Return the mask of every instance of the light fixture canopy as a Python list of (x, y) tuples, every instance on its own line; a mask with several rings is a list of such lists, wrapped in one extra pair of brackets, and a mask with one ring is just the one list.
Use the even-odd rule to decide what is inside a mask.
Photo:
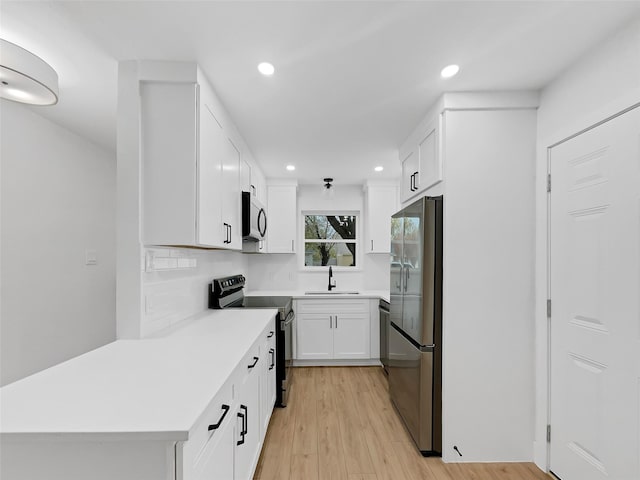
[(450, 78), (454, 76), (459, 72), (460, 68), (459, 66), (455, 64), (451, 64), (443, 68), (441, 72), (441, 76), (444, 78)]
[(271, 76), (274, 74), (275, 70), (274, 65), (268, 62), (261, 62), (257, 67), (260, 73), (265, 76)]
[(0, 39), (0, 97), (18, 102), (36, 105), (52, 105), (58, 103), (58, 76), (55, 70), (42, 59), (27, 50), (4, 39)]
[(328, 177), (323, 179), (324, 183), (324, 187), (328, 190), (332, 187), (333, 178), (330, 178)]

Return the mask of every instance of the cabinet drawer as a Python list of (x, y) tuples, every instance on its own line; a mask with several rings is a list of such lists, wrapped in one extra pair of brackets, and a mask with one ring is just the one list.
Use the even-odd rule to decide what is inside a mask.
[[(249, 376), (260, 371), (262, 367), (260, 355), (261, 349), (260, 343), (264, 341), (261, 337), (249, 350), (238, 365), (233, 376), (236, 380), (236, 386), (244, 383)], [(265, 329), (264, 336), (268, 333)]]
[(365, 313), (369, 311), (369, 300), (351, 299), (332, 300), (322, 299), (312, 299), (310, 300), (304, 299), (302, 300), (298, 300), (297, 307), (297, 313), (326, 313), (330, 314), (343, 313)]
[(232, 382), (227, 382), (209, 405), (204, 413), (191, 433), (188, 441), (184, 443), (183, 454), (183, 463), (187, 469), (194, 468), (201, 462), (206, 451), (213, 446), (217, 442), (219, 437), (226, 426), (234, 421), (233, 386)]

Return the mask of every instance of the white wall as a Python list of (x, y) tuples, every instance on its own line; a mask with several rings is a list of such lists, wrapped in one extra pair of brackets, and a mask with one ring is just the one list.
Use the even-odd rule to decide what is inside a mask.
[[(251, 255), (249, 259), (249, 269), (250, 289), (268, 291), (275, 290), (302, 291), (327, 289), (328, 279), (328, 269), (318, 272), (305, 271), (302, 263), (303, 247), (299, 247), (297, 254), (267, 254)], [(339, 185), (332, 188), (331, 196), (325, 195), (321, 183), (317, 185), (302, 185), (298, 187), (297, 208), (299, 219), (298, 223), (300, 227), (302, 212), (315, 210), (334, 211), (360, 211), (360, 223), (358, 234), (364, 243), (364, 193), (361, 185)], [(361, 253), (357, 259), (360, 266), (351, 271), (334, 269), (334, 276), (339, 290), (389, 290), (389, 258), (387, 254), (367, 254)], [(298, 233), (298, 245), (304, 245), (301, 226)], [(361, 242), (361, 252), (363, 252), (363, 247)]]
[[(445, 149), (443, 296), (443, 460), (449, 462), (497, 461), (502, 462), (531, 461), (532, 455), (534, 396), (533, 335), (534, 259), (534, 183), (536, 110), (531, 108), (518, 110), (472, 111), (445, 111)], [(453, 450), (454, 445), (462, 452), (462, 458)]]
[(536, 172), (536, 291), (535, 305), (536, 337), (535, 354), (536, 376), (536, 402), (534, 460), (543, 469), (547, 464), (546, 426), (548, 415), (547, 337), (548, 333), (546, 313), (547, 283), (547, 196), (545, 187), (547, 168), (547, 147), (618, 112), (631, 105), (640, 102), (640, 19), (633, 19), (626, 28), (621, 29), (612, 37), (571, 66), (558, 78), (542, 91), (539, 111)]
[[(112, 341), (115, 335), (115, 155), (35, 113), (30, 107), (0, 99), (2, 189), (1, 276), (1, 354), (0, 385), (6, 384)], [(90, 266), (85, 264), (85, 253), (87, 249), (96, 251), (98, 263)]]

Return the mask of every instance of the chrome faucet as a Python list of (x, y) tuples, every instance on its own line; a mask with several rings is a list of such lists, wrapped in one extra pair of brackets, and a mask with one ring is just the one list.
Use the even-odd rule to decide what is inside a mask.
[(333, 267), (329, 266), (329, 276), (328, 291), (330, 291), (334, 288), (336, 287), (336, 282), (334, 278), (333, 280), (333, 275), (332, 268)]

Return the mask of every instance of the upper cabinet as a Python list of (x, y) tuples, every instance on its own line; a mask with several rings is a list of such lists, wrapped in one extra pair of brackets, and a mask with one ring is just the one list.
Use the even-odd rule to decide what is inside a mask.
[(242, 249), (240, 180), (241, 170), (241, 151), (223, 125), (214, 92), (199, 71), (194, 82), (164, 80), (140, 82), (141, 108), (142, 174), (142, 240), (145, 245), (166, 245), (237, 249)]
[(261, 204), (266, 205), (267, 203), (267, 197), (266, 182), (261, 170), (257, 166), (250, 153), (246, 151), (241, 164), (241, 191), (250, 192)]
[(390, 239), (391, 217), (398, 209), (398, 190), (396, 185), (379, 184), (365, 184), (365, 243), (364, 245), (366, 253), (390, 253)]
[(297, 217), (298, 219), (297, 205), (297, 184), (273, 184), (267, 186), (267, 217), (268, 221), (267, 234), (267, 253), (296, 253)]
[(400, 158), (402, 165), (401, 201), (404, 202), (420, 194), (430, 187), (442, 180), (441, 160), (438, 147), (439, 134), (438, 117), (422, 128), (419, 134), (405, 143), (400, 152)]

